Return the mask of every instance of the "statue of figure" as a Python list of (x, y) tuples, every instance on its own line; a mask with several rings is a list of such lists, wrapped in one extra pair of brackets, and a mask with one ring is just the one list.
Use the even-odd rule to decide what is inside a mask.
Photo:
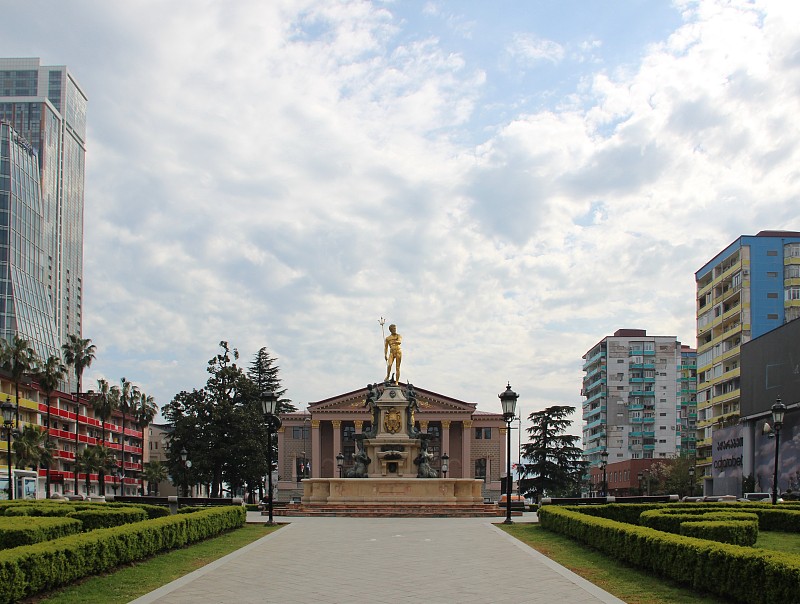
[(366, 438), (374, 438), (377, 434), (379, 425), (380, 413), (380, 409), (376, 404), (376, 402), (380, 396), (381, 392), (376, 384), (367, 384), (367, 391), (366, 406), (370, 408), (372, 415), (372, 420), (371, 427), (363, 433)]
[(407, 426), (407, 433), (410, 438), (417, 438), (420, 436), (420, 432), (415, 425), (415, 412), (419, 410), (419, 406), (416, 397), (416, 392), (410, 382), (407, 386), (406, 396), (408, 401)]
[(367, 467), (371, 462), (371, 460), (367, 454), (363, 447), (363, 435), (357, 435), (356, 441), (358, 450), (354, 458), (354, 466), (347, 471), (345, 477), (348, 478), (368, 478), (368, 471)]
[(401, 342), (402, 344), (402, 336), (396, 333), (396, 324), (389, 325), (390, 335), (385, 338), (384, 356), (387, 363), (387, 371), (385, 381), (389, 381), (391, 371), (393, 364), (396, 367), (394, 383), (399, 385), (400, 377), (400, 368), (402, 357)]
[(418, 466), (417, 478), (438, 478), (438, 471), (431, 467), (430, 463), (433, 457), (432, 453), (428, 452), (428, 435), (421, 435), (421, 449), (419, 455), (414, 459), (414, 463)]

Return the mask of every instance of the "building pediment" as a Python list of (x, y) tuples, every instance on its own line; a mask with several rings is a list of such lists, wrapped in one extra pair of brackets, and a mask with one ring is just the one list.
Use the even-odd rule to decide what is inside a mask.
[[(366, 402), (368, 392), (366, 386), (364, 388), (309, 404), (309, 410), (313, 416), (332, 414), (352, 414), (357, 415), (369, 413)], [(466, 414), (471, 416), (476, 410), (477, 404), (462, 401), (426, 390), (414, 387), (419, 408), (418, 414), (423, 415), (432, 413), (461, 415)]]

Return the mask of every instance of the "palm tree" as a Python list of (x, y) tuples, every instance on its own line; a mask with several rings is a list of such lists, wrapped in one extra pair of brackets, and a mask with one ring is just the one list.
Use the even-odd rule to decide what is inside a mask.
[[(88, 446), (82, 450), (81, 455), (76, 454), (75, 463), (76, 480), (79, 472), (85, 472), (86, 488), (87, 497), (90, 492), (90, 487), (91, 473), (99, 468), (99, 451), (100, 447), (94, 446)], [(76, 495), (78, 491), (76, 487)]]
[[(51, 355), (44, 364), (40, 366), (35, 376), (41, 389), (45, 393), (47, 408), (47, 443), (50, 444), (50, 435), (51, 417), (50, 400), (52, 393), (56, 390), (66, 374), (66, 368), (59, 357)], [(46, 491), (46, 498), (50, 499), (50, 463), (46, 463), (46, 479), (45, 483)]]
[[(119, 405), (119, 399), (120, 393), (119, 388), (115, 386), (111, 387), (108, 381), (102, 378), (97, 381), (98, 387), (98, 391), (92, 393), (91, 402), (95, 412), (95, 416), (101, 418), (102, 434), (102, 448), (106, 447), (106, 421), (111, 418), (113, 412)], [(104, 468), (100, 468), (100, 495), (105, 495), (105, 486), (104, 481), (105, 477)]]
[(152, 489), (152, 485), (156, 484), (156, 495), (158, 495), (158, 487), (159, 483), (167, 479), (168, 475), (167, 467), (158, 460), (155, 460), (144, 464), (144, 477), (148, 484), (147, 493), (150, 496)]
[(19, 386), (25, 374), (31, 373), (38, 364), (38, 356), (28, 341), (18, 335), (14, 335), (12, 342), (4, 339), (0, 341), (0, 359), (2, 363), (2, 368), (9, 372), (15, 385), (16, 411), (16, 418), (15, 416), (16, 427), (19, 428), (20, 419), (19, 412)]
[(125, 434), (126, 416), (134, 414), (140, 393), (137, 387), (124, 377), (120, 379), (119, 394), (119, 409), (122, 414), (122, 433), (121, 440), (122, 450), (121, 473), (121, 478), (124, 486), (125, 472)]
[(29, 424), (24, 426), (22, 430), (13, 442), (13, 448), (16, 459), (16, 467), (23, 468), (29, 467), (38, 471), (38, 467), (45, 464), (49, 465), (52, 459), (52, 446), (47, 439), (45, 431), (35, 426)]
[[(76, 402), (76, 407), (75, 448), (76, 460), (79, 440), (79, 403), (81, 394), (82, 376), (84, 370), (90, 366), (95, 357), (96, 347), (91, 343), (91, 339), (83, 338), (74, 334), (69, 334), (66, 343), (62, 344), (62, 349), (65, 363), (74, 368), (77, 383)], [(76, 470), (75, 481), (75, 493), (78, 494), (78, 479)]]
[(139, 392), (137, 397), (134, 400), (134, 415), (135, 421), (140, 430), (144, 432), (145, 427), (151, 423), (158, 412), (158, 407), (153, 397), (143, 392)]

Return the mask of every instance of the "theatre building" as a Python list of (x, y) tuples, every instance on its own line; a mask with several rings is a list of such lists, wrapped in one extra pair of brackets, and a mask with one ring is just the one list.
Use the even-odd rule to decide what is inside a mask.
[[(304, 478), (333, 478), (346, 475), (354, 463), (357, 437), (370, 429), (372, 418), (367, 402), (368, 388), (364, 388), (308, 404), (307, 411), (281, 415), (282, 425), (278, 432), (278, 483), (277, 501), (287, 501), (301, 497), (303, 489), (300, 481)], [(429, 435), (428, 451), (433, 454), (431, 465), (443, 478), (473, 478), (483, 480), (483, 496), (498, 500), (506, 465), (506, 426), (501, 413), (492, 413), (478, 410), (476, 403), (464, 402), (414, 386), (418, 408), (414, 416), (414, 424), (419, 431)], [(447, 475), (441, 473), (443, 455), (449, 456)]]

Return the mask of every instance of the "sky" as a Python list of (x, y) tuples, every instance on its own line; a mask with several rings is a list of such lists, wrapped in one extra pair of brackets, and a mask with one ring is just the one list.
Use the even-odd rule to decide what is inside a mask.
[[(207, 364), (223, 339), (239, 350), (246, 365), (261, 346), (276, 358), (287, 394), (298, 407), (363, 387), (384, 378), (382, 317), (403, 335), (402, 381), (499, 412), (499, 395), (510, 382), (523, 416), (551, 405), (581, 406), (582, 354), (619, 328), (636, 328), (695, 344), (695, 272), (738, 236), (766, 230), (800, 230), (800, 3), (783, 1), (599, 0), (476, 1), (148, 0), (129, 2), (38, 0), (4, 5), (0, 57), (40, 57), (45, 65), (67, 65), (89, 98), (84, 240), (84, 335), (97, 345), (97, 357), (83, 380), (128, 378), (163, 406), (178, 392), (204, 386)], [(580, 412), (571, 431), (580, 434)]]

